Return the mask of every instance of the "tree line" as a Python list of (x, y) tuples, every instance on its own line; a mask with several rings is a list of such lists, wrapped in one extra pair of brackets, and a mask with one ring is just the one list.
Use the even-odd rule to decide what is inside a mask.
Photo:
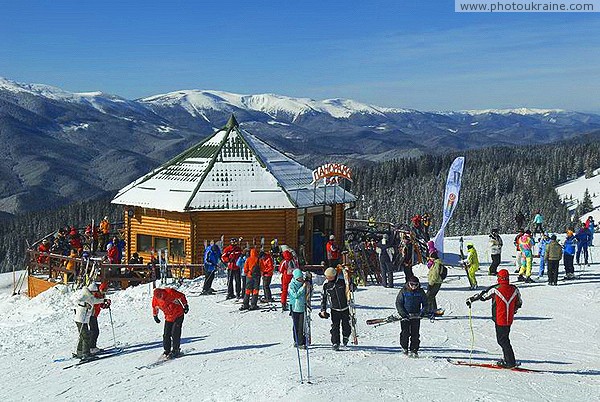
[[(459, 202), (446, 231), (446, 235), (487, 234), (493, 228), (498, 228), (501, 233), (514, 233), (516, 229), (515, 216), (520, 209), (530, 223), (538, 208), (544, 217), (547, 231), (560, 232), (573, 225), (564, 202), (555, 191), (555, 186), (585, 174), (589, 176), (600, 164), (600, 147), (599, 134), (584, 137), (576, 141), (563, 142), (545, 145), (493, 147), (463, 152), (393, 160), (373, 165), (357, 167), (353, 173), (355, 180), (350, 190), (358, 197), (357, 207), (352, 212), (358, 218), (374, 217), (378, 220), (400, 223), (409, 223), (410, 217), (417, 213), (429, 212), (434, 220), (434, 231), (442, 221), (442, 202), (448, 170), (453, 160), (458, 156), (466, 156)], [(586, 213), (579, 207), (578, 213)]]

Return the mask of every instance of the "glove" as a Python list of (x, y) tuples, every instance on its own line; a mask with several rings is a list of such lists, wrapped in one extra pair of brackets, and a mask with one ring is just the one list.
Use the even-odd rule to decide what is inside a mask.
[(161, 322), (157, 315), (156, 315), (152, 317), (155, 319), (153, 320), (157, 323), (160, 323)]
[(323, 311), (319, 312), (318, 316), (324, 319), (328, 319), (330, 316), (330, 314), (325, 311)]
[(477, 300), (472, 297), (468, 298), (466, 301), (466, 305), (470, 308), (473, 301)]
[(186, 304), (184, 307), (184, 314), (187, 314), (189, 311), (189, 306)]
[(104, 308), (110, 308), (111, 304), (111, 300), (109, 299), (104, 299), (103, 309)]
[(403, 321), (409, 321), (409, 317), (407, 316), (401, 316), (400, 320)]

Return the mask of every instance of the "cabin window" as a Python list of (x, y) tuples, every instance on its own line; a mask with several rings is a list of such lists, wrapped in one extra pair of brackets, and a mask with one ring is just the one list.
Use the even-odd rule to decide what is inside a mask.
[(173, 239), (169, 239), (169, 254), (173, 256), (177, 256), (181, 257), (185, 256), (185, 252), (184, 241), (183, 239), (175, 239), (171, 238)]
[(170, 240), (166, 238), (156, 237), (154, 239), (154, 247), (156, 250), (160, 250), (167, 249), (168, 247), (168, 240)]
[(137, 251), (140, 252), (149, 252), (152, 248), (152, 236), (139, 234), (137, 236)]
[(185, 239), (157, 237), (149, 235), (137, 234), (137, 252), (150, 252), (153, 250), (163, 250), (168, 249), (168, 256), (178, 256), (185, 257)]

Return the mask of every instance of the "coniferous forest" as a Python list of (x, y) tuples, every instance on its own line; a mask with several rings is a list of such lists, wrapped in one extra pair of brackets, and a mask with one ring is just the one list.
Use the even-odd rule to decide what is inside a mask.
[[(373, 216), (376, 220), (397, 223), (408, 223), (412, 214), (428, 212), (433, 215), (433, 234), (441, 222), (442, 201), (448, 169), (455, 157), (466, 156), (462, 186), (458, 206), (447, 228), (446, 235), (484, 234), (494, 227), (505, 233), (516, 232), (514, 216), (520, 209), (530, 222), (538, 208), (544, 216), (546, 229), (552, 232), (561, 232), (571, 225), (571, 217), (554, 189), (559, 184), (592, 171), (600, 166), (600, 133), (581, 137), (575, 141), (540, 146), (494, 147), (455, 153), (400, 159), (373, 164), (356, 164), (353, 168), (354, 182), (350, 189), (358, 198), (356, 206), (350, 213), (353, 217), (365, 219)], [(33, 212), (0, 221), (0, 272), (22, 269), (24, 252), (28, 244), (62, 227), (74, 225), (83, 229), (93, 218), (97, 221), (107, 214), (112, 222), (122, 220), (122, 207), (110, 205), (110, 197), (97, 200), (77, 203), (55, 210)]]

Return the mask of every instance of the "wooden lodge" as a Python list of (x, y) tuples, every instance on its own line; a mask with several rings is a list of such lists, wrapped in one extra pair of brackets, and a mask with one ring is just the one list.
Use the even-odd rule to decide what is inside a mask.
[(321, 180), (314, 182), (311, 170), (239, 127), (232, 115), (226, 126), (204, 140), (119, 191), (112, 202), (125, 207), (126, 260), (136, 252), (148, 262), (152, 250), (167, 250), (171, 260), (184, 264), (201, 264), (205, 242), (217, 241), (223, 236), (227, 245), (230, 238), (243, 238), (242, 246), (257, 244), (264, 238), (265, 248), (275, 238), (280, 245), (286, 244), (304, 256), (306, 264), (318, 264), (325, 259), (324, 245), (329, 235), (333, 233), (340, 242), (343, 238), (345, 225), (345, 212), (355, 201), (355, 197), (338, 184), (326, 184)]

